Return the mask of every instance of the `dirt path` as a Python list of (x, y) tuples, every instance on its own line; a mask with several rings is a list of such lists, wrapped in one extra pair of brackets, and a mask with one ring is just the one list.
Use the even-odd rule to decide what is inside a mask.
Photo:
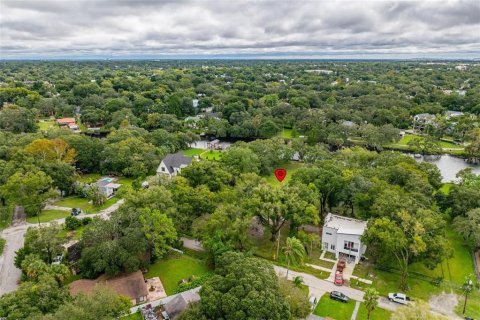
[(452, 319), (463, 319), (456, 315), (454, 310), (458, 303), (458, 299), (457, 295), (452, 293), (450, 295), (444, 292), (438, 295), (430, 297), (429, 303), (431, 310), (437, 313), (447, 316)]

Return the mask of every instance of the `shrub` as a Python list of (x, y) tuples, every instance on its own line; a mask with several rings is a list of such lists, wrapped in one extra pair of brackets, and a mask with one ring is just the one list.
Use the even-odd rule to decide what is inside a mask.
[(83, 224), (81, 220), (77, 219), (77, 218), (72, 216), (68, 216), (65, 220), (65, 229), (70, 230), (74, 230), (78, 228)]

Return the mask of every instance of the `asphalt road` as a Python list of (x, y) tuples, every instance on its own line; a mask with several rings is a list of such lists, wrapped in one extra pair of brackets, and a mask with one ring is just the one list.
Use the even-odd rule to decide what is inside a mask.
[(14, 266), (15, 252), (23, 246), (24, 240), (24, 236), (28, 227), (26, 224), (6, 229), (1, 233), (1, 237), (5, 239), (6, 243), (3, 254), (0, 257), (0, 296), (6, 293), (16, 290), (22, 271)]

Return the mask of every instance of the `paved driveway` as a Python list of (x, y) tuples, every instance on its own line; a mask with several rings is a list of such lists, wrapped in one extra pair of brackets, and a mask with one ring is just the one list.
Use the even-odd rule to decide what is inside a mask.
[(27, 225), (21, 225), (6, 229), (0, 234), (6, 241), (6, 243), (3, 254), (0, 257), (0, 296), (6, 293), (16, 290), (22, 271), (14, 266), (15, 252), (23, 246), (24, 240), (24, 236), (28, 227)]
[[(3, 253), (0, 257), (0, 296), (6, 293), (16, 290), (22, 271), (14, 266), (15, 252), (16, 251), (23, 247), (24, 241), (24, 236), (29, 226), (30, 227), (35, 227), (39, 225), (26, 223), (24, 224), (7, 228), (0, 232), (0, 236), (6, 240), (5, 248)], [(109, 219), (111, 213), (117, 210), (124, 201), (123, 198), (111, 206), (101, 211), (97, 214), (84, 215), (80, 217), (99, 217), (103, 219)], [(64, 224), (65, 219), (53, 220), (59, 224)], [(47, 222), (45, 223), (41, 223), (41, 225), (48, 225), (52, 222)]]

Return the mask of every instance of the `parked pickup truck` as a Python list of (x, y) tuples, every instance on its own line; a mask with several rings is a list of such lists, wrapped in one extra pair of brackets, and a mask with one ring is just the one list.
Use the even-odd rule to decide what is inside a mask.
[(405, 305), (409, 303), (411, 300), (409, 297), (402, 293), (389, 293), (388, 296), (388, 298), (390, 301)]

